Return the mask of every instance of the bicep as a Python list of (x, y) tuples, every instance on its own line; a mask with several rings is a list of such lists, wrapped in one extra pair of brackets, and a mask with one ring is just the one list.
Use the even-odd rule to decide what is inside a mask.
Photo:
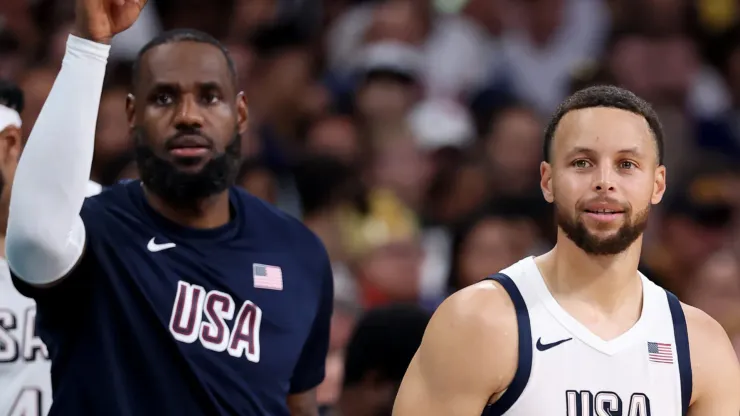
[(424, 367), (419, 358), (419, 353), (416, 354), (407, 371), (400, 388), (394, 405), (393, 416), (413, 416), (417, 415), (440, 416), (453, 415), (467, 416), (480, 415), (488, 401), (487, 393), (472, 391), (458, 388), (453, 385), (444, 382), (444, 374), (434, 375), (434, 369)]
[(716, 363), (699, 370), (704, 372), (704, 377), (707, 381), (702, 386), (697, 398), (689, 408), (688, 416), (736, 416), (740, 413), (740, 368), (736, 355), (730, 348), (724, 348), (730, 350), (715, 357), (707, 357)]
[(316, 396), (316, 389), (312, 389), (307, 391), (299, 393), (291, 394), (287, 397), (287, 403), (291, 416), (318, 416), (318, 406)]
[[(421, 344), (406, 373), (397, 397), (394, 409), (394, 416), (433, 415), (453, 415), (467, 416), (480, 415), (492, 396), (507, 386), (508, 372), (513, 373), (512, 363), (516, 363), (516, 344), (496, 334), (512, 329), (505, 322), (505, 310), (490, 307), (496, 301), (484, 294), (473, 299), (469, 296), (454, 299), (455, 295), (443, 303), (434, 314), (427, 328)], [(490, 359), (492, 349), (499, 352), (496, 360)]]

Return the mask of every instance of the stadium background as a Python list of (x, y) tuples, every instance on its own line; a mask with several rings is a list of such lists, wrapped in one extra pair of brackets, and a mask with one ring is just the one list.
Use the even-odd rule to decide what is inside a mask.
[[(346, 347), (356, 322), (368, 309), (403, 301), (431, 312), (446, 295), (525, 256), (543, 252), (553, 243), (552, 213), (538, 191), (542, 130), (549, 114), (569, 92), (591, 84), (616, 83), (653, 102), (667, 132), (668, 196), (652, 213), (640, 270), (688, 303), (704, 309), (724, 325), (740, 352), (740, 248), (738, 218), (740, 203), (740, 2), (731, 0), (151, 0), (135, 27), (115, 39), (99, 116), (92, 178), (104, 185), (136, 175), (123, 107), (132, 59), (143, 44), (162, 29), (193, 27), (217, 36), (230, 48), (250, 104), (250, 132), (244, 138), (245, 160), (238, 184), (300, 218), (323, 239), (335, 267), (336, 303), (326, 381), (319, 390), (322, 404), (335, 403), (340, 395)], [(17, 81), (25, 91), (24, 134), (28, 134), (57, 73), (73, 17), (73, 0), (3, 0), (0, 4), (0, 77)], [(368, 324), (372, 332), (353, 353), (355, 372), (376, 366), (395, 379), (405, 350), (397, 345), (404, 336), (419, 338), (395, 310)]]

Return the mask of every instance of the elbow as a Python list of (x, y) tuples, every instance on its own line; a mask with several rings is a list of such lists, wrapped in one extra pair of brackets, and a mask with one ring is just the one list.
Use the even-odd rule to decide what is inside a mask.
[(80, 256), (84, 245), (73, 244), (67, 236), (55, 236), (48, 232), (44, 232), (37, 227), (30, 227), (9, 220), (6, 238), (6, 257), (9, 267), (18, 278), (32, 285), (42, 285), (50, 283), (64, 276), (72, 266), (76, 263)]

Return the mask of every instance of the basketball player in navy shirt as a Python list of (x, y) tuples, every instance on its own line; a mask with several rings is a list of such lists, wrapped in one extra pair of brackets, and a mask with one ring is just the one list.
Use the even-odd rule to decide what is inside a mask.
[(136, 63), (127, 112), (142, 180), (119, 184), (94, 197), (84, 199), (92, 160), (95, 125), (111, 37), (133, 24), (144, 2), (133, 0), (77, 0), (76, 30), (68, 41), (62, 68), (34, 128), (16, 172), (7, 235), (7, 256), (17, 289), (37, 302), (38, 328), (52, 359), (53, 415), (317, 415), (314, 389), (324, 377), (333, 291), (329, 260), (320, 241), (299, 222), (232, 185), (239, 165), (240, 135), (248, 128), (246, 97), (236, 90), (236, 72), (226, 50), (210, 36), (189, 30), (165, 33), (143, 48)]

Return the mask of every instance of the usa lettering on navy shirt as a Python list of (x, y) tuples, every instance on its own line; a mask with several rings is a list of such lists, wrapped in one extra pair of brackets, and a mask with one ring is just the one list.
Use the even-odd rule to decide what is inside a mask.
[(332, 308), (333, 289), (330, 263), (321, 242), (299, 221), (237, 188), (229, 190), (233, 219), (221, 228), (204, 230), (181, 227), (155, 212), (146, 202), (140, 182), (134, 181), (117, 185), (85, 201), (81, 214), (87, 232), (86, 252), (72, 273), (52, 288), (33, 288), (13, 276), (17, 289), (37, 301), (38, 329), (52, 359), (53, 406), (49, 415), (288, 415), (286, 396), (312, 389), (323, 380)]

